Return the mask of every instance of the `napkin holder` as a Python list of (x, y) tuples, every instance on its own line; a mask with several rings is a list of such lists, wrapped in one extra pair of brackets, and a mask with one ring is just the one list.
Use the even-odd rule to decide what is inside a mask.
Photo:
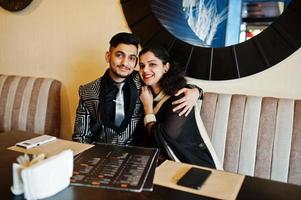
[(70, 150), (66, 150), (58, 154), (25, 167), (19, 164), (13, 163), (13, 185), (10, 190), (16, 195), (22, 194), (24, 192), (25, 199), (40, 199), (52, 196), (67, 187), (70, 183), (70, 179), (72, 175), (73, 171), (73, 152)]

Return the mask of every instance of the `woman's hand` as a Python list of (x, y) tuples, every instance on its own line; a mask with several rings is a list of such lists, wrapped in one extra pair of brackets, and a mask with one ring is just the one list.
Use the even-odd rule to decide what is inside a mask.
[(147, 87), (149, 86), (142, 86), (141, 90), (140, 99), (142, 101), (144, 108), (145, 115), (146, 114), (151, 114), (155, 113), (153, 111), (153, 95), (149, 88)]
[(190, 89), (188, 88), (182, 88), (174, 95), (177, 96), (181, 94), (185, 94), (183, 95), (185, 96), (171, 103), (174, 105), (178, 105), (173, 108), (174, 113), (175, 112), (181, 109), (182, 109), (180, 113), (179, 112), (179, 116), (183, 116), (181, 115), (185, 114), (185, 116), (189, 116), (188, 115), (196, 104), (197, 101), (199, 97), (199, 90), (195, 88)]

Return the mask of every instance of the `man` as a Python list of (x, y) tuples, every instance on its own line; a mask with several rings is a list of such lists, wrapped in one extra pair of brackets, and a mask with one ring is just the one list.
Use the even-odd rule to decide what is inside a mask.
[[(87, 84), (80, 87), (79, 92), (80, 98), (78, 107), (76, 112), (76, 116), (73, 140), (78, 142), (89, 143), (95, 142), (116, 144), (123, 145), (137, 145), (141, 144), (143, 136), (143, 107), (140, 101), (139, 97), (141, 86), (141, 81), (138, 72), (134, 70), (138, 60), (137, 56), (139, 41), (138, 37), (129, 33), (119, 33), (111, 38), (109, 51), (106, 52), (105, 57), (106, 61), (109, 65), (109, 69), (107, 69), (103, 76)], [(174, 104), (179, 104), (174, 108), (174, 112), (180, 110), (179, 115), (188, 114), (194, 105), (199, 94), (198, 89), (192, 89), (182, 88), (177, 95), (183, 93), (186, 95)]]

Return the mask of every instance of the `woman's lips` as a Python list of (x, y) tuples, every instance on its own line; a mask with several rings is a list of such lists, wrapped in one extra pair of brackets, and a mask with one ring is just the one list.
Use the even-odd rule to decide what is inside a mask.
[(151, 74), (147, 74), (149, 75), (143, 75), (144, 80), (146, 80), (152, 78), (154, 76)]

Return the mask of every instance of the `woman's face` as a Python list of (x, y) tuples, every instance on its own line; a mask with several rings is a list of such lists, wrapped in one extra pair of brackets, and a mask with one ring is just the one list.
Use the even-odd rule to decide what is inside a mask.
[(147, 52), (140, 56), (139, 60), (139, 64), (140, 68), (139, 73), (141, 78), (145, 84), (145, 85), (153, 87), (160, 87), (158, 83), (164, 74), (165, 73), (169, 70), (169, 63), (167, 63), (164, 65), (160, 59), (155, 56), (152, 52)]

